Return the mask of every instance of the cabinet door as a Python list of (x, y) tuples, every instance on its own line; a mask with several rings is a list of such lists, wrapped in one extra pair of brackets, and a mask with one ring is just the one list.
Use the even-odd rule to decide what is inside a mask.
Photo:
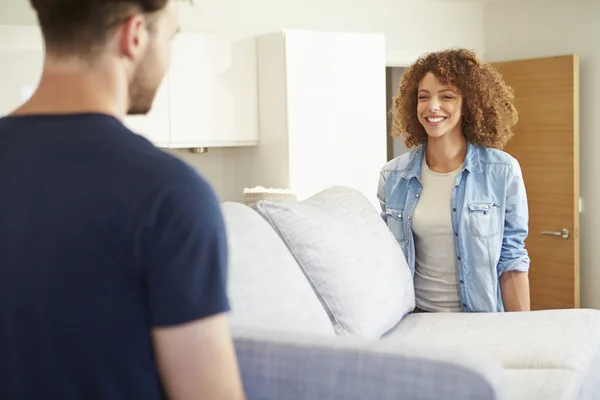
[(170, 124), (171, 128), (170, 147), (215, 147), (253, 145), (258, 141), (258, 114), (256, 52), (256, 39), (250, 39), (235, 41), (224, 37), (205, 34), (183, 33), (178, 35), (173, 46), (173, 56), (169, 79), (170, 107)]
[(42, 72), (44, 59), (43, 40), (40, 29), (33, 26), (12, 26), (6, 25), (0, 27), (0, 116), (9, 114), (25, 102), (36, 89)]
[(361, 191), (377, 206), (376, 189), (380, 170), (387, 160), (386, 117), (383, 111), (386, 105), (385, 74), (385, 39), (383, 35), (373, 34), (285, 31), (287, 110), (290, 159), (290, 179), (292, 188), (301, 199), (333, 185), (346, 185)]
[(129, 129), (140, 135), (145, 137), (158, 147), (168, 147), (170, 139), (170, 128), (169, 92), (168, 88), (169, 82), (168, 76), (166, 76), (156, 94), (152, 108), (148, 114), (144, 115), (126, 116), (124, 123)]

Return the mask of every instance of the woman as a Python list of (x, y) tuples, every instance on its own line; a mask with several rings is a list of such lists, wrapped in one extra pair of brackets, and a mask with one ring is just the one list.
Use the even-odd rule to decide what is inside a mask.
[(530, 262), (524, 243), (528, 233), (528, 204), (521, 170), (518, 161), (501, 150), (513, 134), (512, 129), (518, 119), (512, 91), (494, 68), (479, 61), (473, 52), (461, 49), (436, 52), (422, 57), (404, 73), (395, 102), (393, 125), (393, 136), (403, 135), (406, 146), (411, 150), (387, 163), (381, 171), (378, 194), (382, 209), (382, 216), (402, 247), (414, 277), (416, 304), (415, 312), (478, 312), (521, 311), (530, 310), (528, 271)]

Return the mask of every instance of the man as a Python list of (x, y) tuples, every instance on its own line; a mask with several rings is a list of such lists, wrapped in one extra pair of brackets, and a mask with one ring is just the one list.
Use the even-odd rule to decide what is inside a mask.
[(208, 184), (182, 162), (161, 151), (122, 125), (123, 115), (148, 113), (157, 89), (169, 65), (170, 43), (178, 29), (176, 7), (172, 0), (31, 0), (42, 29), (46, 47), (45, 63), (39, 86), (28, 102), (0, 122), (0, 398), (5, 400), (50, 399), (195, 399), (242, 399), (244, 395), (225, 314), (229, 308), (226, 292), (226, 240), (219, 205)]

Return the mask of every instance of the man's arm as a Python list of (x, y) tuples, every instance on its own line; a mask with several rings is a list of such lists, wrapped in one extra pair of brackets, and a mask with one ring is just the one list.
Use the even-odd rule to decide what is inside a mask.
[(194, 399), (219, 400), (232, 399), (241, 400), (245, 398), (243, 391), (236, 358), (230, 335), (228, 323), (224, 313), (182, 325), (171, 327), (153, 329), (153, 336), (156, 355), (160, 374), (167, 396), (171, 400), (190, 400)]
[(141, 269), (157, 363), (163, 387), (170, 400), (190, 400), (194, 399), (237, 400), (245, 399), (232, 339), (229, 330), (226, 314), (229, 310), (227, 291), (227, 241), (224, 223), (218, 201), (209, 184), (188, 167), (180, 164), (149, 201), (149, 207), (142, 211), (144, 221), (139, 237), (141, 260)]
[(528, 204), (526, 191), (520, 167), (517, 160), (513, 159), (507, 176), (505, 221), (503, 242), (498, 267), (498, 274), (500, 282), (500, 288), (505, 311), (530, 311), (530, 299), (528, 275), (530, 260), (524, 244), (528, 234)]

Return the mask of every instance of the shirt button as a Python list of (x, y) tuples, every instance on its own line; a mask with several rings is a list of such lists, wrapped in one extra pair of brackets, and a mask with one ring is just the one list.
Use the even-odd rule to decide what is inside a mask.
[(464, 281), (462, 280), (460, 280), (460, 284), (464, 284)]
[(455, 236), (458, 236), (458, 232), (455, 232)]
[(461, 257), (459, 256), (456, 258), (459, 260), (461, 260)]
[(461, 304), (464, 305), (462, 306), (466, 308), (467, 306), (465, 303)]
[(420, 196), (419, 192), (418, 194), (417, 192), (416, 197), (419, 198)]
[(453, 208), (452, 211), (455, 212), (456, 212), (456, 208)]
[(408, 245), (409, 241), (407, 238), (405, 241)]

